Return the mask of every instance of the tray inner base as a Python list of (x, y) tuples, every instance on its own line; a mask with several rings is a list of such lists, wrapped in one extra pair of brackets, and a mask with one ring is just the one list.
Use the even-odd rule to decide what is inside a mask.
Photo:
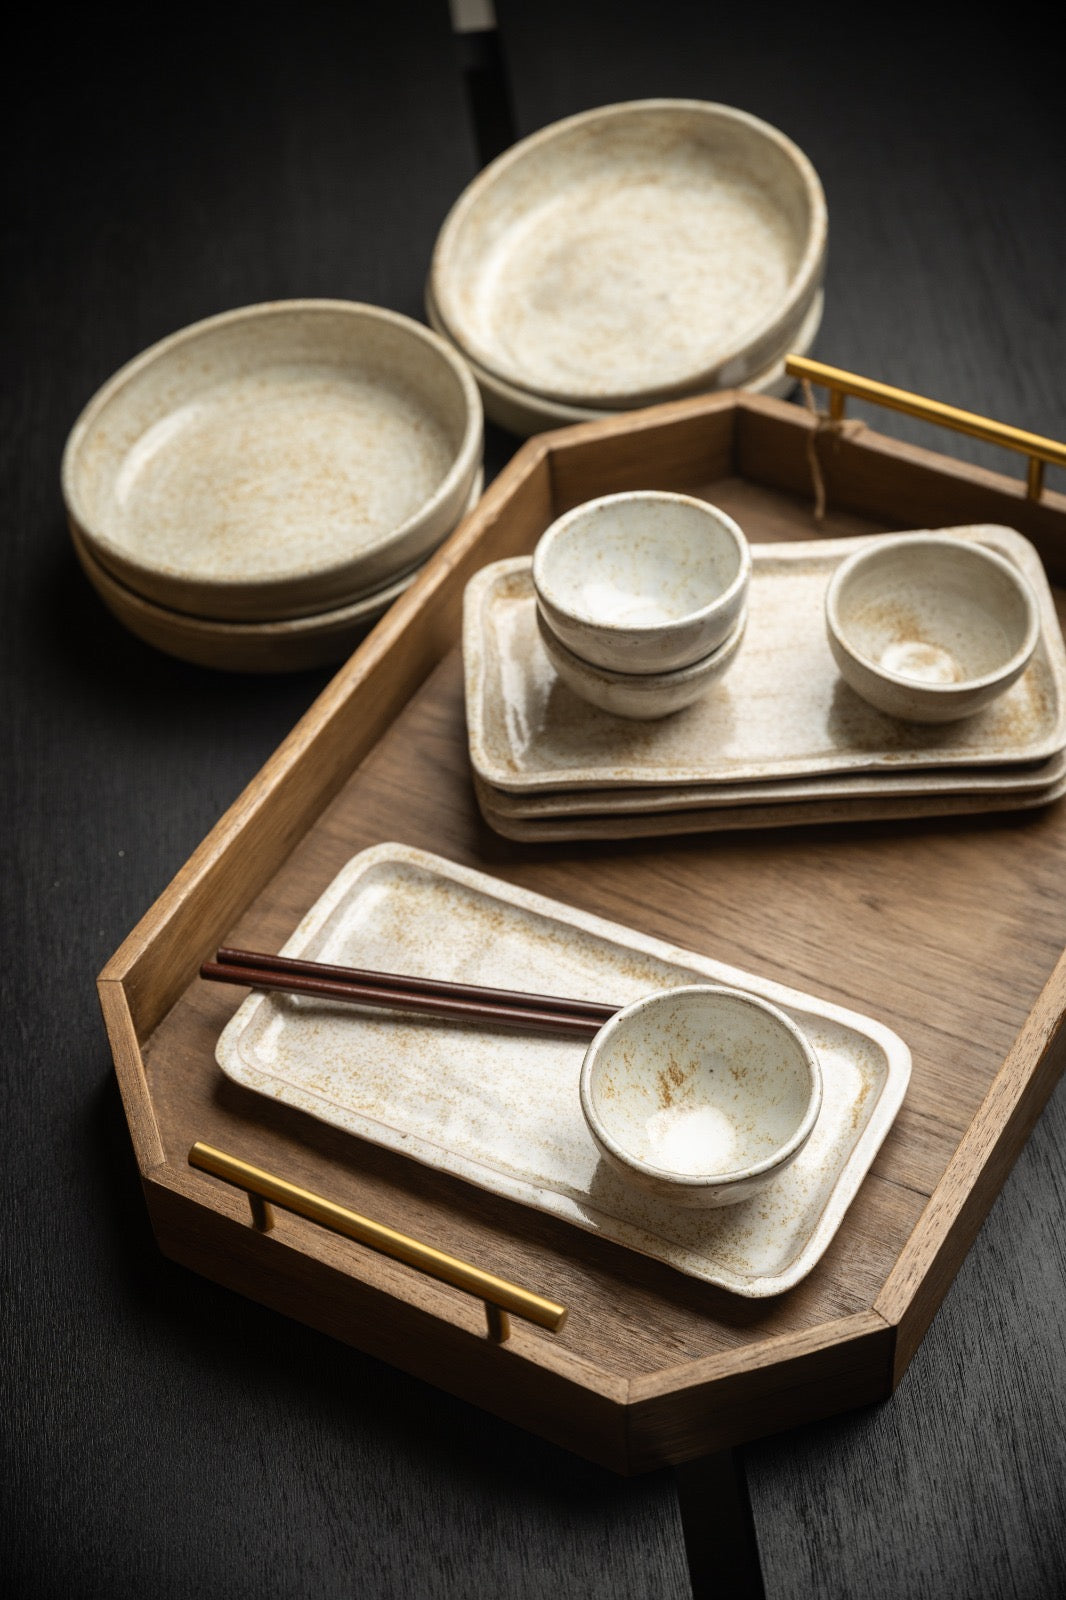
[[(214, 1061), (216, 1038), (241, 994), (193, 982), (152, 1035), (145, 1050), (151, 1097), (167, 1159), (181, 1166), (192, 1140), (201, 1137), (569, 1305), (573, 1309), (558, 1342), (615, 1376), (635, 1377), (869, 1309), (1066, 941), (1066, 904), (1061, 894), (1061, 807), (1022, 817), (784, 830), (625, 844), (523, 847), (498, 838), (479, 818), (468, 770), (459, 649), (453, 648), (230, 932), (231, 942), (276, 949), (343, 863), (358, 850), (387, 838), (415, 845), (876, 1017), (904, 1037), (913, 1051), (913, 1077), (902, 1111), (832, 1246), (808, 1280), (776, 1301), (746, 1302), (522, 1207), (421, 1168), (225, 1082)], [(704, 485), (704, 493), (740, 519), (755, 539), (810, 538), (815, 531), (807, 501), (736, 478)], [(861, 516), (828, 515), (826, 534), (868, 533), (884, 526)]]

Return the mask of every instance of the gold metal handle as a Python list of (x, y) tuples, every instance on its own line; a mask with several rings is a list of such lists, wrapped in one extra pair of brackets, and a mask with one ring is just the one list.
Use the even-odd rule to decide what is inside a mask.
[(508, 1314), (513, 1314), (555, 1333), (563, 1326), (567, 1308), (446, 1254), (198, 1140), (189, 1150), (188, 1164), (243, 1189), (250, 1199), (253, 1225), (266, 1232), (273, 1226), (272, 1204), (313, 1221), (330, 1230), (357, 1241), (477, 1297), (485, 1303), (489, 1335), (498, 1342), (504, 1342), (510, 1334)]
[(1066, 467), (1066, 445), (888, 385), (847, 372), (803, 356), (789, 355), (785, 363), (787, 374), (826, 388), (829, 394), (829, 417), (837, 421), (843, 418), (846, 394), (886, 407), (1016, 451), (1028, 457), (1027, 496), (1038, 501), (1043, 491), (1045, 463)]

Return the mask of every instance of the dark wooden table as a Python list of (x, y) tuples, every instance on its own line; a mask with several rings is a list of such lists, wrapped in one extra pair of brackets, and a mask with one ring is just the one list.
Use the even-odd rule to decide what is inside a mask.
[[(831, 239), (825, 320), (814, 353), (826, 361), (1064, 439), (1065, 119), (1053, 55), (1031, 31), (980, 27), (940, 10), (728, 7), (684, 2), (499, 4), (497, 32), (457, 37), (444, 3), (382, 2), (145, 14), (138, 26), (107, 13), (32, 17), (5, 94), (3, 537), (3, 972), (5, 1439), (0, 1573), (18, 1596), (464, 1596), (496, 1590), (518, 1596), (1051, 1596), (1066, 1592), (1066, 1086), (1052, 1099), (894, 1399), (676, 1472), (623, 1481), (187, 1273), (159, 1257), (148, 1227), (93, 990), (96, 971), (325, 683), (326, 671), (266, 679), (212, 674), (154, 654), (111, 621), (79, 574), (64, 528), (57, 469), (65, 435), (86, 398), (117, 366), (155, 339), (202, 315), (263, 299), (336, 294), (418, 315), (432, 241), (449, 205), (484, 161), (510, 141), (572, 110), (660, 93), (725, 101), (767, 118), (809, 152), (827, 188)], [(517, 441), (490, 429), (486, 469), (499, 471)], [(1003, 467), (984, 446), (934, 444)], [(897, 421), (889, 430), (924, 442), (920, 425)]]

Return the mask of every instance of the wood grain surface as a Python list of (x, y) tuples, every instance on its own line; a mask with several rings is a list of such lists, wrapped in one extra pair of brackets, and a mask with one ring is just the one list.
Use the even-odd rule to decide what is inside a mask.
[[(550, 0), (534, 8), (497, 0), (519, 134), (589, 105), (651, 94), (697, 95), (744, 107), (782, 128), (810, 154), (827, 190), (830, 230), (825, 318), (813, 354), (826, 361), (1061, 439), (1066, 436), (1062, 263), (1066, 246), (1066, 143), (1057, 64), (1035, 35), (1026, 49), (1010, 23), (992, 26), (960, 7), (731, 8), (589, 0), (578, 9)], [(762, 1571), (737, 1578), (770, 1596), (1050, 1596), (1066, 1591), (1066, 1351), (1062, 1335), (1066, 1258), (1061, 1230), (1066, 1090), (1060, 1085), (892, 1403), (743, 1451)], [(1001, 452), (961, 439), (951, 453), (1005, 471)], [(896, 417), (891, 432), (931, 444), (927, 428)], [(709, 1517), (721, 1480), (708, 1469), (704, 1486)], [(699, 1501), (698, 1469), (689, 1469), (685, 1506)], [(711, 1594), (717, 1572), (710, 1556), (700, 1570)]]
[(144, 648), (109, 618), (78, 571), (64, 526), (57, 474), (64, 437), (96, 386), (139, 349), (192, 319), (260, 298), (323, 294), (370, 300), (418, 317), (431, 242), (448, 205), (477, 167), (476, 147), (445, 5), (391, 2), (347, 8), (311, 4), (289, 12), (193, 7), (140, 20), (101, 11), (27, 18), (17, 72), (3, 106), (5, 166), (2, 690), (5, 746), (1, 887), (6, 956), (3, 1009), (5, 1406), (0, 1562), (5, 1592), (22, 1597), (265, 1596), (688, 1595), (690, 1586), (674, 1486), (665, 1475), (630, 1485), (163, 1259), (151, 1233), (94, 991), (94, 975), (328, 680), (324, 671), (271, 679), (210, 674)]
[[(1063, 1165), (1066, 1092), (1055, 1093), (892, 1401), (744, 1449), (739, 1484), (727, 1458), (639, 1480), (624, 1481), (162, 1259), (152, 1238), (92, 985), (95, 974), (328, 681), (324, 671), (265, 681), (194, 670), (143, 648), (106, 616), (79, 573), (62, 523), (57, 462), (68, 427), (97, 385), (140, 348), (198, 316), (271, 296), (338, 293), (419, 315), (425, 266), (443, 213), (495, 143), (581, 106), (645, 94), (696, 94), (763, 114), (803, 144), (826, 181), (832, 239), (820, 358), (1065, 439), (1062, 303), (1064, 148), (1057, 60), (1023, 14), (708, 7), (680, 0), (499, 3), (496, 48), (455, 51), (444, 4), (396, 2), (256, 13), (189, 7), (131, 28), (119, 13), (28, 14), (3, 104), (5, 165), (2, 683), (5, 747), (0, 895), (8, 956), (2, 1015), (8, 1155), (4, 1168), (5, 1461), (0, 1562), (10, 1592), (35, 1596), (463, 1596), (494, 1588), (525, 1596), (1053, 1596), (1066, 1589)], [(962, 968), (950, 1018), (981, 1051), (1009, 1044), (1010, 1022), (1046, 976), (1062, 892), (1053, 888), (1035, 931), (997, 911), (987, 950), (1035, 948), (1026, 996), (997, 991), (987, 1024)], [(863, 937), (903, 917), (903, 893), (886, 862), (854, 909)], [(780, 970), (803, 970), (820, 940), (815, 913), (782, 942)], [(931, 1011), (922, 951), (888, 982)], [(598, 887), (630, 921), (645, 910), (606, 879), (603, 849), (590, 851)], [(966, 927), (988, 909), (977, 882), (950, 910)], [(953, 857), (952, 829), (922, 833), (924, 858)], [(960, 440), (958, 455), (1003, 470), (1000, 453)], [(515, 443), (489, 431), (490, 477)], [(466, 90), (480, 72), (491, 88), (473, 118)], [(1030, 873), (1027, 823), (1012, 854), (1018, 873)], [(821, 875), (812, 855), (804, 877), (815, 905)], [(768, 866), (754, 839), (743, 856), (756, 873)], [(933, 442), (901, 419), (899, 435)]]

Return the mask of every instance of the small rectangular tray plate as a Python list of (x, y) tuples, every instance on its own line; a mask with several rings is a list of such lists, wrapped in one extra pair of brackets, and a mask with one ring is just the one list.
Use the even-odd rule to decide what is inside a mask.
[(819, 1055), (824, 1077), (823, 1111), (807, 1148), (769, 1190), (749, 1202), (714, 1212), (683, 1211), (626, 1188), (602, 1163), (582, 1118), (577, 1088), (584, 1043), (478, 1025), (445, 1023), (274, 994), (252, 994), (241, 1005), (218, 1039), (217, 1058), (225, 1074), (246, 1087), (502, 1196), (550, 1213), (747, 1298), (775, 1295), (801, 1281), (825, 1251), (895, 1117), (910, 1075), (910, 1051), (897, 1034), (867, 1018), (413, 848), (389, 843), (364, 850), (345, 866), (287, 941), (285, 953), (329, 962), (625, 1004), (652, 990), (706, 980), (740, 987), (780, 1005), (804, 1030)]
[(1045, 761), (1066, 746), (1066, 652), (1044, 568), (1030, 541), (1011, 529), (992, 524), (946, 529), (962, 539), (984, 542), (1016, 562), (1031, 582), (1041, 611), (1042, 633), (1033, 660), (1021, 680), (984, 712), (954, 724), (923, 727), (889, 718), (864, 702), (840, 678), (825, 637), (824, 596), (832, 572), (848, 553), (879, 536), (752, 545), (753, 567), (747, 628), (737, 659), (696, 705), (656, 722), (633, 722), (612, 716), (582, 702), (560, 683), (539, 641), (529, 559), (521, 558), (484, 568), (466, 590), (463, 641), (469, 751), (474, 771), (484, 784), (515, 794), (616, 786), (754, 783), (775, 779), (1002, 765)]

